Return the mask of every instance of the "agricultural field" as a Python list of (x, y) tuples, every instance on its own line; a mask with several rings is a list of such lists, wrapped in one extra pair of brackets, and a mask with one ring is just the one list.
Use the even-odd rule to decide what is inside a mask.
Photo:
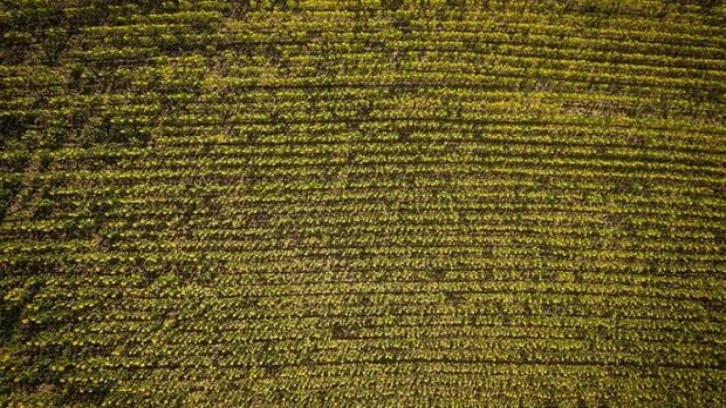
[(726, 405), (726, 7), (723, 1), (597, 0), (347, 0), (208, 0), (0, 0), (0, 407), (301, 407), (306, 406), (717, 407)]

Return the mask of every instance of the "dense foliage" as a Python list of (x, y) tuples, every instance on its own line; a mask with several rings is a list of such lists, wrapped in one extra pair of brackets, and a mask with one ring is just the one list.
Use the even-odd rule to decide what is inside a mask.
[(726, 393), (726, 135), (724, 103), (726, 88), (726, 8), (721, 1), (599, 0), (397, 0), (303, 1), (0, 0), (0, 406), (392, 406), (723, 406)]

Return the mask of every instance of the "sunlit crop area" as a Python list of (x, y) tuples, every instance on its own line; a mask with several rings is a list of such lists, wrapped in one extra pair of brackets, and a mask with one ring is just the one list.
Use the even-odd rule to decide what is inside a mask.
[(70, 406), (169, 407), (311, 406), (714, 407), (726, 405), (726, 9), (722, 1), (513, 0), (509, 1), (422, 0), (304, 1), (0, 0), (0, 407)]

